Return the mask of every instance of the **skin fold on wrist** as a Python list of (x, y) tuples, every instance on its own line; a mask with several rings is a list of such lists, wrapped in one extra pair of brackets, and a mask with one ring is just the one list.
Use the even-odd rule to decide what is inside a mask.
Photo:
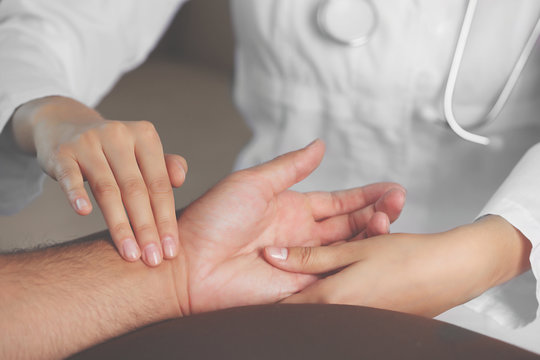
[(184, 256), (185, 252), (180, 243), (180, 249), (179, 254), (176, 258), (169, 260), (163, 262), (166, 263), (170, 263), (170, 277), (173, 287), (175, 295), (175, 300), (174, 306), (176, 309), (177, 313), (174, 317), (181, 317), (191, 315), (191, 307), (189, 293), (189, 286), (187, 274), (187, 258)]

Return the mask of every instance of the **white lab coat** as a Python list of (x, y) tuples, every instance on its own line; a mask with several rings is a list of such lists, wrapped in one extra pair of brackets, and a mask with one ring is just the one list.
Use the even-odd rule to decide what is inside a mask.
[[(464, 13), (465, 3), (429, 0), (412, 2), (387, 0), (374, 2), (380, 17), (379, 25), (368, 44), (358, 48), (345, 47), (322, 36), (314, 20), (319, 0), (235, 0), (232, 6), (237, 35), (235, 99), (255, 136), (238, 158), (238, 167), (247, 167), (289, 150), (301, 147), (317, 136), (325, 140), (328, 150), (321, 166), (313, 175), (295, 188), (302, 190), (346, 188), (383, 180), (398, 181), (408, 189), (406, 208), (393, 230), (411, 232), (441, 231), (468, 222), (483, 214), (497, 214), (503, 216), (526, 235), (533, 243), (531, 258), (534, 273), (540, 275), (539, 249), (540, 231), (540, 144), (540, 107), (538, 86), (540, 77), (537, 54), (531, 59), (511, 100), (497, 121), (482, 130), (485, 134), (500, 137), (504, 144), (499, 148), (485, 147), (463, 141), (444, 126), (441, 106), (444, 87)], [(467, 125), (483, 115), (506, 80), (540, 12), (540, 1), (527, 1), (509, 6), (508, 2), (496, 1), (478, 8), (457, 86), (454, 107), (461, 124)], [(521, 326), (532, 320), (536, 314), (535, 282), (522, 279), (490, 291), (490, 296), (481, 297), (469, 304), (473, 309), (492, 314), (499, 322), (513, 326)], [(520, 159), (518, 166), (507, 176)]]
[[(500, 214), (526, 235), (533, 244), (531, 262), (534, 276), (529, 273), (470, 302), (468, 306), (509, 326), (524, 325), (536, 317), (536, 279), (540, 274), (540, 191), (537, 180), (540, 176), (540, 119), (538, 50), (534, 52), (509, 103), (496, 121), (482, 130), (483, 134), (502, 137), (503, 145), (499, 148), (490, 148), (464, 142), (442, 125), (441, 101), (443, 88), (465, 8), (465, 3), (440, 0), (403, 1), (383, 0), (374, 2), (380, 17), (379, 25), (368, 43), (361, 48), (346, 48), (323, 37), (315, 25), (314, 17), (319, 0), (232, 0), (232, 10), (237, 38), (235, 89), (235, 101), (255, 135), (238, 159), (237, 168), (247, 167), (306, 144), (318, 136), (327, 143), (327, 153), (320, 168), (295, 188), (302, 190), (347, 188), (377, 181), (397, 181), (409, 189), (406, 208), (393, 230), (421, 232), (438, 231), (469, 222), (484, 214)], [(4, 126), (16, 106), (34, 98), (49, 95), (67, 95), (90, 105), (96, 104), (122, 73), (141, 63), (181, 1), (147, 2), (140, 0), (78, 2), (74, 1), (3, 0), (0, 4), (0, 124)], [(454, 107), (461, 124), (466, 125), (484, 113), (506, 79), (540, 11), (539, 0), (524, 0), (517, 3), (497, 0), (479, 6), (457, 86)], [(8, 144), (0, 155), (0, 213), (20, 208), (25, 202), (17, 194), (36, 193), (39, 189), (39, 176), (32, 159), (20, 157), (15, 160)], [(24, 183), (12, 180), (25, 172), (29, 174)]]

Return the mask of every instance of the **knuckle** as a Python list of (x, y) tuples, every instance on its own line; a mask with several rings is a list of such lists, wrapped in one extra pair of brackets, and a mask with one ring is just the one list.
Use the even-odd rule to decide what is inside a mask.
[[(50, 154), (47, 159), (48, 168), (53, 169), (54, 172), (57, 173), (62, 169), (63, 162), (67, 159), (73, 159), (75, 153), (73, 144), (69, 143), (62, 143), (54, 148)], [(58, 179), (58, 175), (54, 175), (57, 177)]]
[(154, 140), (159, 139), (156, 128), (152, 122), (144, 120), (136, 122), (137, 130), (143, 137), (147, 139)]
[(96, 181), (93, 187), (93, 192), (98, 196), (116, 196), (119, 194), (119, 190), (116, 184), (115, 183), (108, 180), (98, 180), (100, 181)]
[(111, 230), (111, 233), (119, 236), (126, 235), (127, 235), (130, 233), (131, 229), (128, 223), (126, 222), (122, 222), (112, 226), (110, 230)]
[(304, 247), (300, 249), (299, 258), (300, 265), (304, 268), (309, 266), (311, 264), (313, 255), (312, 250), (312, 248), (308, 247)]
[(342, 199), (335, 193), (331, 193), (330, 196), (331, 196), (332, 206), (337, 212), (342, 213), (344, 209), (344, 205)]
[(160, 195), (164, 194), (169, 195), (167, 194), (172, 194), (172, 188), (170, 182), (168, 178), (160, 177), (149, 182), (148, 184), (148, 188), (151, 195)]
[(127, 127), (123, 122), (119, 121), (108, 121), (108, 122), (103, 125), (102, 124), (101, 130), (115, 135), (122, 135), (126, 133)]
[(152, 224), (148, 223), (145, 223), (141, 224), (134, 224), (133, 227), (134, 231), (138, 234), (151, 233), (155, 232), (155, 226)]
[(120, 145), (124, 145), (128, 141), (129, 137), (130, 139), (127, 125), (120, 121), (109, 121), (101, 126), (99, 131), (103, 139), (112, 140), (115, 144)]
[(350, 213), (352, 214), (349, 214), (348, 219), (349, 227), (352, 234), (356, 234), (359, 233), (360, 230), (358, 226), (356, 217), (354, 213)]
[(95, 129), (89, 129), (84, 132), (84, 133), (80, 134), (77, 140), (79, 140), (76, 142), (78, 142), (85, 146), (93, 146), (99, 143), (100, 143), (98, 131)]
[(63, 158), (70, 157), (73, 153), (74, 147), (72, 143), (62, 143), (57, 146), (53, 153), (55, 158), (60, 159), (58, 158)]
[(141, 120), (136, 122), (137, 125), (141, 131), (156, 132), (155, 127), (153, 123), (149, 121), (145, 120)]
[(162, 229), (169, 228), (173, 228), (173, 224), (175, 224), (176, 223), (172, 221), (170, 217), (158, 217), (156, 220), (156, 224), (158, 228)]
[(122, 193), (129, 197), (136, 197), (143, 196), (147, 194), (146, 188), (143, 181), (139, 179), (133, 178), (122, 181), (121, 185), (122, 187)]
[(67, 185), (72, 182), (72, 180), (76, 175), (77, 177), (77, 172), (75, 169), (68, 167), (58, 167), (56, 170), (56, 179), (61, 185), (66, 186), (66, 189), (71, 187)]

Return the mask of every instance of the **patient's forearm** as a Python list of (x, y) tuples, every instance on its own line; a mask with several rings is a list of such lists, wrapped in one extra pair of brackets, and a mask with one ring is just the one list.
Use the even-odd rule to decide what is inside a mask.
[(176, 293), (173, 262), (166, 262), (157, 268), (149, 268), (141, 262), (131, 263), (122, 260), (108, 241), (100, 239), (32, 252), (0, 256), (0, 358), (62, 358), (104, 340), (149, 323), (181, 315)]

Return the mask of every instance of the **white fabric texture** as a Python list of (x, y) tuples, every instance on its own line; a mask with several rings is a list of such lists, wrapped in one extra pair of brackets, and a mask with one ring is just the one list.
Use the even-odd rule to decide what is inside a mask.
[[(540, 140), (540, 105), (538, 101), (540, 74), (538, 63), (539, 49), (534, 50), (533, 57), (524, 71), (510, 101), (496, 121), (480, 130), (485, 135), (498, 137), (503, 141), (500, 147), (485, 147), (463, 141), (445, 127), (441, 106), (444, 86), (465, 10), (465, 3), (440, 0), (402, 1), (384, 0), (373, 2), (379, 15), (379, 24), (368, 44), (358, 48), (345, 47), (322, 36), (314, 20), (320, 1), (257, 0), (233, 0), (232, 9), (237, 37), (235, 91), (235, 100), (253, 130), (254, 137), (238, 158), (237, 167), (242, 168), (261, 162), (286, 151), (303, 146), (318, 136), (326, 142), (328, 151), (321, 166), (314, 174), (295, 188), (301, 190), (346, 188), (383, 180), (398, 181), (408, 189), (406, 207), (392, 230), (408, 232), (435, 232), (472, 222), (479, 214), (492, 213), (502, 216), (530, 238), (535, 246), (531, 259), (534, 274), (540, 274), (540, 265), (536, 248), (539, 241), (540, 193), (537, 185), (540, 151), (535, 147), (527, 153), (518, 167), (508, 176), (521, 157)], [(496, 0), (478, 7), (457, 84), (454, 105), (458, 121), (466, 127), (486, 112), (505, 81), (540, 13), (540, 3), (536, 1), (505, 2)], [(523, 276), (491, 290), (467, 305), (510, 327), (523, 326), (536, 317), (535, 280), (534, 276)], [(489, 205), (481, 211), (491, 197)]]
[[(135, 67), (145, 59), (174, 15), (182, 0), (159, 0), (159, 7), (153, 2), (141, 0), (104, 0), (82, 1), (58, 0), (43, 1), (37, 0), (2, 0), (0, 4), (0, 131), (4, 128), (16, 108), (25, 102), (46, 96), (59, 95), (71, 97), (91, 106), (95, 106), (114, 84), (123, 73)], [(40, 192), (43, 176), (34, 158), (19, 154), (4, 131), (0, 142), (0, 215), (7, 215), (20, 210)]]

